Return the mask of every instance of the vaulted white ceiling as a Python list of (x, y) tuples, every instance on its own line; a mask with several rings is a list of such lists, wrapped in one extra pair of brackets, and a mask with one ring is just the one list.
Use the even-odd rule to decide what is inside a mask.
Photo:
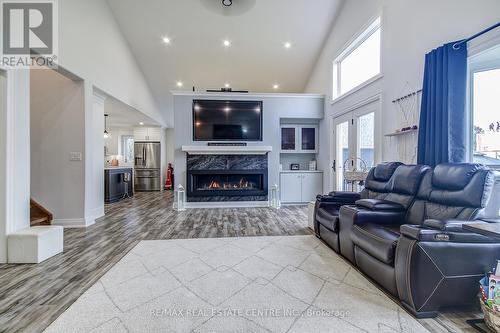
[[(137, 60), (161, 108), (166, 114), (167, 122), (172, 125), (173, 111), (172, 90), (191, 90), (193, 86), (202, 91), (212, 88), (218, 89), (229, 83), (231, 88), (261, 92), (302, 92), (343, 0), (234, 0), (231, 8), (225, 9), (219, 0), (107, 0), (115, 17)], [(231, 41), (231, 47), (224, 47), (223, 40)], [(163, 42), (165, 35), (171, 40), (170, 45)], [(286, 42), (292, 43), (289, 49), (283, 47)], [(177, 87), (177, 82), (183, 82), (183, 88)], [(279, 84), (279, 89), (274, 89), (273, 84)]]
[(141, 126), (141, 122), (145, 126), (160, 126), (157, 122), (144, 114), (124, 103), (110, 96), (107, 96), (104, 106), (104, 112), (108, 115), (107, 122), (108, 127), (134, 127)]

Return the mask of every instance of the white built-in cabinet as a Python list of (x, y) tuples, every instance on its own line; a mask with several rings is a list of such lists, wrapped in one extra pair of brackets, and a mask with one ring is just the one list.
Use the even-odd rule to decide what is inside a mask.
[(134, 141), (152, 141), (157, 142), (161, 141), (161, 129), (158, 127), (138, 127), (134, 128)]
[(323, 177), (323, 173), (318, 171), (319, 172), (283, 172), (280, 174), (281, 192), (280, 190), (282, 203), (306, 203), (315, 200), (316, 196), (322, 193)]
[(281, 153), (318, 153), (318, 142), (319, 138), (317, 125), (297, 125), (281, 124)]

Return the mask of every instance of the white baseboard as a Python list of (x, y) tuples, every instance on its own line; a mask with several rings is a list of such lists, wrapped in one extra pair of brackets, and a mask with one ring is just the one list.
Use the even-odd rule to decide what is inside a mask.
[(94, 224), (95, 224), (95, 218), (92, 216), (85, 218), (85, 227), (88, 227)]
[(89, 217), (87, 219), (87, 226), (94, 224), (96, 220), (105, 216), (104, 206), (100, 207), (98, 207), (90, 211)]
[(92, 224), (87, 224), (87, 223), (86, 219), (82, 218), (78, 218), (76, 219), (54, 219), (51, 224), (53, 225), (57, 225), (62, 226), (65, 228), (85, 228)]
[(242, 201), (238, 202), (234, 201), (232, 202), (189, 202), (185, 204), (186, 208), (188, 209), (211, 208), (269, 208), (269, 201)]
[(66, 228), (85, 228), (95, 224), (95, 220), (104, 216), (105, 216), (104, 207), (98, 207), (90, 211), (89, 216), (84, 218), (70, 219), (54, 219), (52, 222), (53, 225), (57, 225), (62, 226)]

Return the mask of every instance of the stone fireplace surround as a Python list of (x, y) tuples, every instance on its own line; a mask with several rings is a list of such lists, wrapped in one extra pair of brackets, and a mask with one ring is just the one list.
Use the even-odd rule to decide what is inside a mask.
[[(267, 154), (252, 155), (246, 154), (239, 155), (235, 154), (191, 154), (187, 153), (187, 186), (186, 190), (188, 202), (247, 202), (251, 201), (260, 202), (268, 200), (268, 158)], [(207, 188), (201, 190), (195, 186), (197, 177), (203, 176), (206, 180), (211, 174), (217, 182), (220, 188), (207, 190)], [(233, 188), (222, 188), (225, 181), (235, 187)], [(247, 182), (252, 183), (251, 185), (240, 185)], [(245, 188), (235, 188), (241, 186)]]

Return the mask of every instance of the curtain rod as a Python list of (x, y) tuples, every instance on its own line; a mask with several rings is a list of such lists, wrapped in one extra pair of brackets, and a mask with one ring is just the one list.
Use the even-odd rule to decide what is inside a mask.
[(498, 22), (498, 23), (468, 38), (458, 42), (453, 45), (453, 49), (456, 50), (460, 49), (460, 47), (461, 45), (470, 41), (500, 26), (500, 22)]

